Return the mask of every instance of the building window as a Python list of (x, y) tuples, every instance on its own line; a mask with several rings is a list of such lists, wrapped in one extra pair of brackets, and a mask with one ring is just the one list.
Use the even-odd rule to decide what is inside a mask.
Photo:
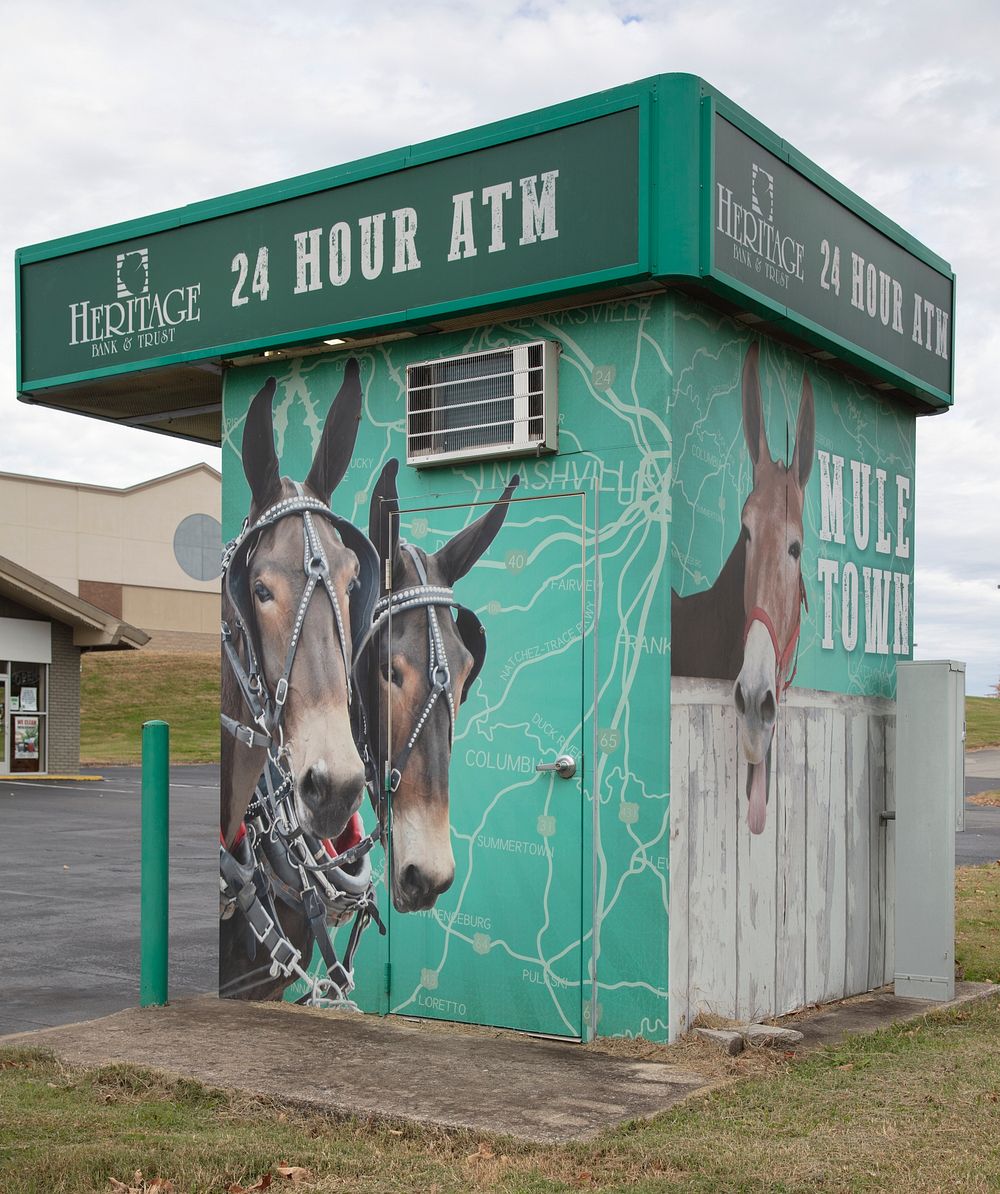
[(0, 661), (0, 767), (7, 772), (40, 772), (46, 770), (46, 742), (48, 666), (35, 662), (4, 661)]
[(176, 561), (186, 574), (196, 580), (205, 582), (214, 580), (221, 575), (222, 540), (220, 522), (213, 517), (205, 514), (194, 514), (182, 519), (175, 532), (173, 546)]

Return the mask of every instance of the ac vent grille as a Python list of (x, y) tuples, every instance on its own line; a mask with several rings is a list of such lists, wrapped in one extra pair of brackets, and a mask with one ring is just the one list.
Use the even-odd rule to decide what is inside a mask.
[(407, 463), (419, 466), (477, 458), (532, 454), (557, 450), (557, 379), (558, 344), (541, 341), (504, 349), (447, 358), (411, 365), (407, 370)]

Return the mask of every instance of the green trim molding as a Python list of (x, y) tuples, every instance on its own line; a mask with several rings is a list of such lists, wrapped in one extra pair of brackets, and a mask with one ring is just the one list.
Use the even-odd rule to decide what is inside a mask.
[(662, 75), (512, 119), (291, 180), (18, 250), (15, 263), (18, 391), (23, 400), (114, 418), (108, 378), (160, 369), (155, 390), (165, 412), (183, 405), (181, 367), (336, 340), (431, 329), (492, 309), (512, 309), (589, 292), (607, 295), (677, 284), (798, 340), (934, 410), (951, 405), (953, 388), (954, 276), (946, 263), (704, 82), (690, 75)]

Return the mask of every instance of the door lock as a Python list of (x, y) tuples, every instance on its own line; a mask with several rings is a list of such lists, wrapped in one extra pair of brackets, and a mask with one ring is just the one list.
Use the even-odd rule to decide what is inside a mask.
[(538, 763), (535, 768), (536, 772), (556, 772), (561, 778), (566, 779), (573, 777), (576, 772), (576, 760), (570, 755), (564, 754), (559, 756), (554, 763)]

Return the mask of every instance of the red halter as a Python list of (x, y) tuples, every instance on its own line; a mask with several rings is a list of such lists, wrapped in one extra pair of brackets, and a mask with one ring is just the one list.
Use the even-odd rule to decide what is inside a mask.
[[(776, 695), (778, 702), (792, 683), (797, 670), (797, 653), (801, 624), (801, 610), (803, 605), (808, 613), (808, 601), (804, 582), (800, 573), (799, 581), (800, 599), (796, 621), (783, 651), (779, 646), (773, 622), (767, 612), (760, 606), (753, 607), (748, 614), (743, 637), (744, 650), (751, 627), (755, 621), (764, 626), (768, 633), (774, 650), (776, 662)], [(789, 665), (793, 664), (791, 674), (784, 678)]]

